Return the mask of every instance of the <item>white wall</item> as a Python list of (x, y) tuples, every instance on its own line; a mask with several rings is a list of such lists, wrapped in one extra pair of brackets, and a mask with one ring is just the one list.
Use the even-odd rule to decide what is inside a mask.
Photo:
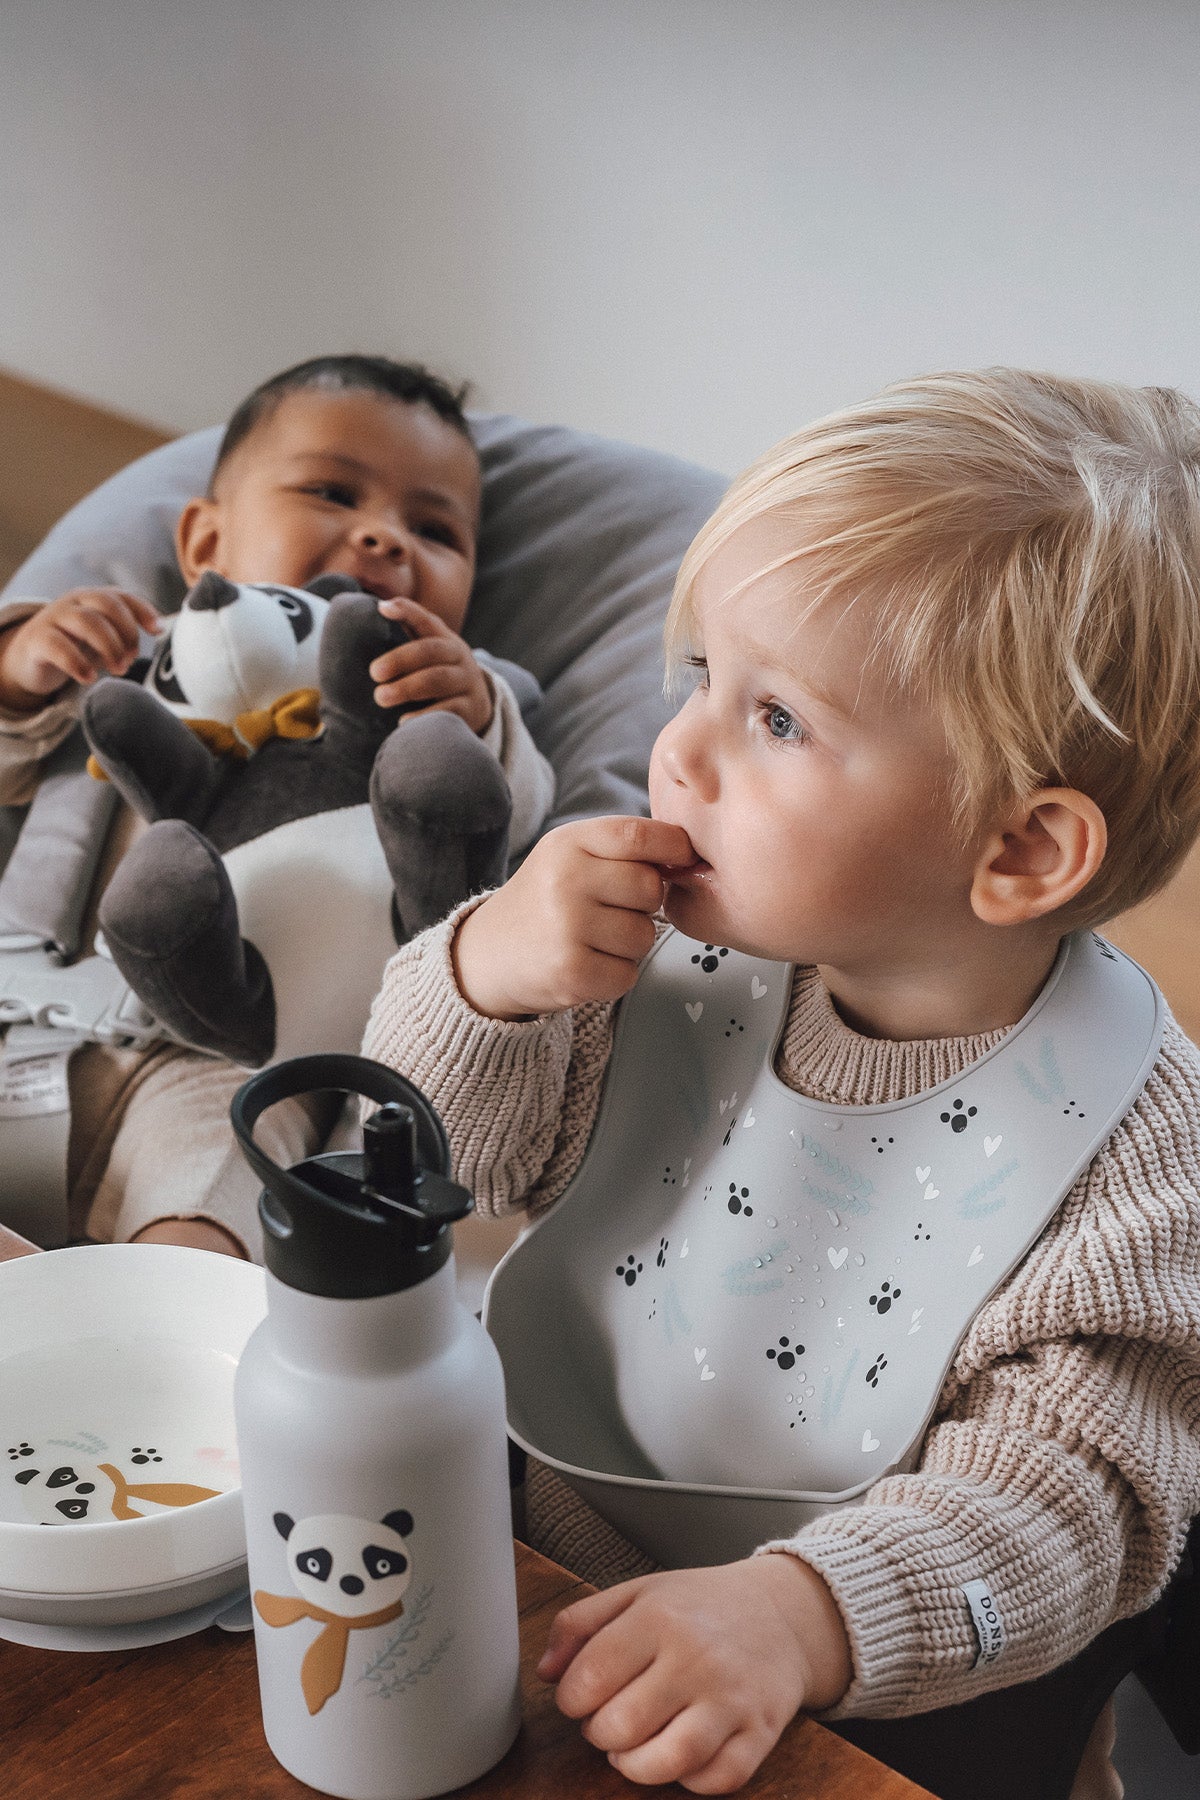
[(287, 362), (328, 349), (380, 348), (475, 378), (478, 403), (636, 439), (731, 470), (803, 420), (920, 368), (1002, 360), (1200, 388), (1200, 135), (1196, 128), (1200, 9), (1193, 1), (841, 0), (0, 0), (0, 364), (179, 430), (221, 417), (248, 386)]

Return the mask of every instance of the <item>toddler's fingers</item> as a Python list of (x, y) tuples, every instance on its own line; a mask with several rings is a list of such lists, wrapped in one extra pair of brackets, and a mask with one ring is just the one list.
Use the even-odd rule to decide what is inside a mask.
[(139, 597), (121, 590), (100, 590), (105, 597), (111, 597), (122, 626), (136, 643), (139, 629), (154, 635), (161, 633), (162, 624), (159, 614), (153, 606)]
[(658, 910), (664, 898), (665, 881), (657, 864), (636, 862), (605, 862), (596, 873), (599, 878), (592, 887), (593, 895), (601, 906), (649, 916)]
[(758, 1733), (733, 1729), (728, 1718), (696, 1705), (677, 1715), (656, 1737), (632, 1750), (609, 1754), (609, 1762), (627, 1779), (645, 1786), (676, 1782), (690, 1792), (701, 1794), (731, 1794), (747, 1782), (771, 1747)]
[(462, 670), (458, 666), (440, 664), (418, 670), (398, 680), (378, 686), (375, 691), (376, 703), (385, 707), (403, 704), (422, 705), (437, 701), (445, 701), (466, 692), (467, 686)]
[(113, 672), (122, 672), (135, 657), (138, 646), (137, 629), (126, 635), (106, 611), (81, 606), (55, 623), (53, 629), (89, 657), (94, 670), (104, 669)]
[(633, 1640), (644, 1646), (641, 1657), (646, 1665), (639, 1670), (631, 1663), (631, 1673), (612, 1696), (586, 1719), (582, 1727), (583, 1735), (597, 1748), (610, 1754), (631, 1752), (658, 1736), (684, 1708), (693, 1702), (694, 1695), (683, 1690), (666, 1672), (663, 1660), (652, 1655), (648, 1638), (637, 1633)]
[(636, 983), (643, 953), (627, 956), (589, 948), (577, 952), (560, 973), (558, 989), (552, 1009), (557, 1010), (578, 1004), (582, 1000), (606, 1002), (622, 999)]
[[(413, 637), (382, 652), (368, 664), (368, 674), (377, 682), (394, 681), (425, 667), (436, 665), (450, 666), (460, 659), (455, 656), (458, 644), (443, 639)], [(465, 656), (470, 653), (462, 646)]]
[(601, 1627), (619, 1616), (636, 1598), (637, 1582), (628, 1582), (591, 1596), (560, 1611), (553, 1620), (546, 1648), (536, 1668), (539, 1677), (548, 1682), (558, 1681), (577, 1653)]
[(413, 599), (406, 597), (396, 597), (378, 601), (378, 609), (383, 616), (400, 621), (408, 625), (422, 637), (458, 637), (442, 619)]
[[(37, 660), (65, 680), (72, 680), (81, 685), (89, 685), (94, 682), (98, 673), (109, 666), (105, 651), (94, 644), (94, 633), (53, 627), (39, 646)], [(119, 651), (111, 657), (114, 670), (126, 653)]]
[(590, 855), (607, 860), (644, 862), (668, 868), (685, 866), (695, 861), (695, 851), (683, 827), (640, 816), (607, 816), (587, 821), (580, 838), (581, 847)]
[(636, 968), (653, 947), (656, 934), (651, 910), (634, 910), (620, 907), (600, 906), (586, 920), (587, 948), (596, 954), (617, 959)]
[(73, 589), (54, 603), (54, 616), (61, 624), (64, 615), (69, 618), (88, 613), (106, 618), (126, 643), (136, 648), (141, 629), (158, 636), (162, 628), (160, 616), (154, 607), (137, 596), (115, 588)]

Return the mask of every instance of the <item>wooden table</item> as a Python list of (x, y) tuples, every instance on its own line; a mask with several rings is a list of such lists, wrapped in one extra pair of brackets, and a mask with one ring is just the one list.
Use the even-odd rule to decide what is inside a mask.
[[(313, 1792), (276, 1764), (261, 1732), (252, 1635), (231, 1635), (212, 1627), (185, 1640), (131, 1651), (95, 1653), (47, 1652), (0, 1642), (0, 1788), (6, 1800), (299, 1800)], [(458, 1793), (476, 1800), (628, 1800), (643, 1791), (623, 1779), (556, 1708), (552, 1691), (533, 1675), (556, 1612), (591, 1589), (519, 1542), (516, 1547), (522, 1659), (523, 1726), (517, 1742), (497, 1769)], [(740, 1791), (747, 1800), (927, 1800), (924, 1791), (811, 1720), (796, 1720), (752, 1781)], [(0, 1227), (0, 1260), (35, 1250)]]

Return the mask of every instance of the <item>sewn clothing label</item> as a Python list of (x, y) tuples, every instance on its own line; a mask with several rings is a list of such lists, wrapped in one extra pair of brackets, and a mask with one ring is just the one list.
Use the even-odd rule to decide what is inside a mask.
[(1005, 1634), (1002, 1620), (988, 1583), (981, 1580), (975, 1580), (964, 1584), (962, 1591), (969, 1608), (979, 1644), (979, 1651), (975, 1666), (990, 1664), (998, 1660), (1005, 1648)]
[(0, 1061), (0, 1121), (66, 1112), (69, 1107), (67, 1072), (70, 1056), (75, 1045), (69, 1049), (33, 1054), (19, 1059)]

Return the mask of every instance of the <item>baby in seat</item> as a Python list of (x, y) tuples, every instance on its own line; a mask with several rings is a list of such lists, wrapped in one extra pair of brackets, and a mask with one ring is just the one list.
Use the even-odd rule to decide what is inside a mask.
[[(589, 1738), (632, 1781), (727, 1793), (746, 1781), (798, 1708), (845, 1720), (932, 1715), (1041, 1678), (1162, 1594), (1200, 1501), (1200, 1445), (1195, 1430), (1200, 1303), (1200, 1059), (1144, 976), (1091, 929), (1156, 890), (1178, 867), (1200, 830), (1200, 413), (1179, 394), (999, 370), (915, 379), (787, 439), (740, 476), (683, 561), (668, 626), (668, 656), (695, 668), (696, 688), (658, 740), (651, 767), (652, 818), (586, 819), (549, 833), (510, 881), (407, 944), (389, 963), (364, 1048), (417, 1082), (445, 1118), (458, 1178), (486, 1212), (526, 1209), (540, 1220), (494, 1276), (487, 1321), (502, 1326), (510, 1413), (532, 1455), (527, 1490), (529, 1541), (607, 1590), (561, 1613), (539, 1670)], [(742, 1501), (776, 1509), (759, 1535), (728, 1522)], [(1072, 1746), (1065, 1795), (1105, 1692), (1100, 1689)], [(580, 1426), (590, 1411), (618, 1417), (606, 1440)]]
[[(508, 849), (518, 853), (534, 839), (554, 796), (553, 772), (532, 741), (512, 689), (498, 669), (479, 661), (460, 635), (473, 587), (482, 475), (458, 392), (421, 368), (366, 356), (334, 356), (303, 363), (263, 383), (237, 408), (224, 434), (208, 492), (187, 503), (177, 524), (176, 545), (181, 572), (190, 586), (207, 569), (238, 583), (266, 581), (301, 587), (332, 572), (350, 576), (413, 635), (370, 666), (378, 705), (456, 712), (500, 762), (514, 801)], [(256, 1183), (233, 1146), (228, 1124), (229, 1102), (246, 1071), (163, 1041), (147, 1051), (88, 1043), (74, 1054), (69, 1071), (72, 1108), (67, 1197), (75, 1232), (99, 1239), (182, 1243), (248, 1255), (257, 1243)], [(103, 674), (123, 674), (138, 656), (139, 630), (159, 631), (157, 613), (139, 596), (110, 588), (74, 590), (46, 604), (16, 602), (0, 612), (0, 804), (29, 800), (42, 764), (77, 720), (81, 691)], [(293, 1161), (318, 1149), (331, 1121), (328, 1112), (285, 1102), (264, 1121), (281, 1160)], [(127, 839), (132, 817), (119, 812), (99, 881), (105, 881)], [(436, 918), (436, 883), (414, 870), (414, 908)]]

